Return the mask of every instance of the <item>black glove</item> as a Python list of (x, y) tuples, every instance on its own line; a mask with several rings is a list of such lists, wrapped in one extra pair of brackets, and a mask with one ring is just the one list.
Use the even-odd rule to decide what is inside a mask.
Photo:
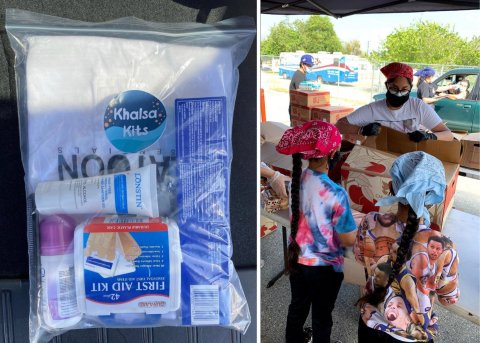
[(361, 135), (366, 136), (378, 136), (381, 131), (381, 124), (374, 122), (375, 123), (371, 123), (361, 128), (360, 133)]
[(417, 131), (412, 132), (408, 133), (409, 138), (410, 140), (418, 143), (419, 142), (426, 140), (437, 140), (437, 136), (433, 133), (429, 133), (422, 131), (417, 130)]

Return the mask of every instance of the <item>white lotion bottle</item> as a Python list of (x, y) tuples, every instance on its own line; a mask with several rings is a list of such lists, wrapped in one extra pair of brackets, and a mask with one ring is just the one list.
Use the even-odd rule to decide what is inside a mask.
[(118, 173), (69, 180), (40, 182), (37, 186), (35, 192), (35, 201), (38, 212), (43, 215), (60, 214), (89, 214), (93, 213), (116, 214), (133, 214), (154, 217), (159, 216), (157, 192), (157, 174), (156, 165), (152, 164), (135, 170)]
[(41, 285), (42, 289), (41, 302), (41, 311), (44, 322), (50, 329), (60, 329), (70, 327), (78, 323), (82, 317), (77, 305), (75, 281), (74, 260), (73, 250), (74, 246), (73, 242), (75, 223), (71, 217), (64, 215), (53, 215), (45, 218), (41, 221), (39, 226), (41, 271)]

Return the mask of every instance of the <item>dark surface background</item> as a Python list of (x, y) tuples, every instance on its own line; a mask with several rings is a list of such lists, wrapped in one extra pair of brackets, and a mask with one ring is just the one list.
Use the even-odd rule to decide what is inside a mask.
[[(104, 0), (98, 1), (81, 0), (73, 1), (11, 1), (5, 0), (0, 5), (1, 45), (0, 56), (0, 278), (28, 278), (28, 264), (26, 230), (26, 213), (24, 183), (24, 173), (20, 157), (18, 122), (15, 91), (14, 53), (11, 49), (5, 29), (5, 8), (15, 8), (78, 20), (95, 22), (111, 20), (119, 17), (134, 16), (148, 21), (167, 22), (195, 22), (211, 23), (232, 17), (244, 15), (256, 18), (256, 0), (237, 1), (233, 0), (176, 0), (108, 1)], [(231, 226), (233, 246), (233, 260), (237, 268), (247, 267), (254, 268), (256, 264), (256, 129), (257, 122), (256, 111), (256, 70), (257, 64), (255, 40), (246, 59), (240, 66), (240, 79), (236, 102), (233, 126), (233, 157), (231, 179)]]

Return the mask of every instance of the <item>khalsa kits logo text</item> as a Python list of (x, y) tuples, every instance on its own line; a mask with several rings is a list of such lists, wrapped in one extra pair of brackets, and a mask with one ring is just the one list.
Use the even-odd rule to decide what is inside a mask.
[(146, 92), (138, 90), (131, 90), (121, 93), (112, 99), (106, 109), (104, 117), (104, 127), (106, 135), (112, 144), (118, 149), (124, 152), (138, 152), (152, 145), (163, 133), (165, 129), (167, 116), (165, 108), (162, 102), (154, 96)]

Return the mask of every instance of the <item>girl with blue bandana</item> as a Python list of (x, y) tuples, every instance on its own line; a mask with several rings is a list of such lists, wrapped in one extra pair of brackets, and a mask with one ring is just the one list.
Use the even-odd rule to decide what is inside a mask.
[(435, 102), (446, 97), (446, 93), (444, 96), (440, 95), (437, 96), (437, 93), (445, 92), (450, 90), (455, 89), (456, 85), (440, 86), (435, 85), (437, 84), (432, 83), (434, 79), (435, 71), (432, 67), (427, 67), (417, 71), (414, 75), (419, 77), (417, 83), (417, 97), (423, 100), (426, 104), (430, 104), (433, 108)]
[[(458, 257), (454, 244), (439, 232), (430, 229), (430, 219), (427, 207), (443, 202), (446, 185), (444, 167), (438, 159), (424, 152), (418, 151), (402, 155), (396, 159), (390, 171), (392, 179), (391, 188), (392, 195), (379, 200), (376, 205), (383, 206), (398, 203), (398, 212), (393, 216), (396, 221), (382, 222), (385, 217), (378, 213), (369, 213), (362, 222), (357, 237), (355, 254), (357, 261), (361, 262), (372, 274), (365, 289), (365, 294), (357, 303), (361, 309), (358, 334), (358, 343), (425, 342), (432, 343), (438, 332), (438, 318), (433, 311), (434, 301), (439, 301), (443, 304), (451, 304), (456, 302), (459, 298), (457, 273)], [(364, 257), (369, 254), (365, 242), (377, 225), (386, 225), (400, 233), (395, 242), (389, 245), (388, 251), (383, 257), (376, 254), (373, 262)]]

